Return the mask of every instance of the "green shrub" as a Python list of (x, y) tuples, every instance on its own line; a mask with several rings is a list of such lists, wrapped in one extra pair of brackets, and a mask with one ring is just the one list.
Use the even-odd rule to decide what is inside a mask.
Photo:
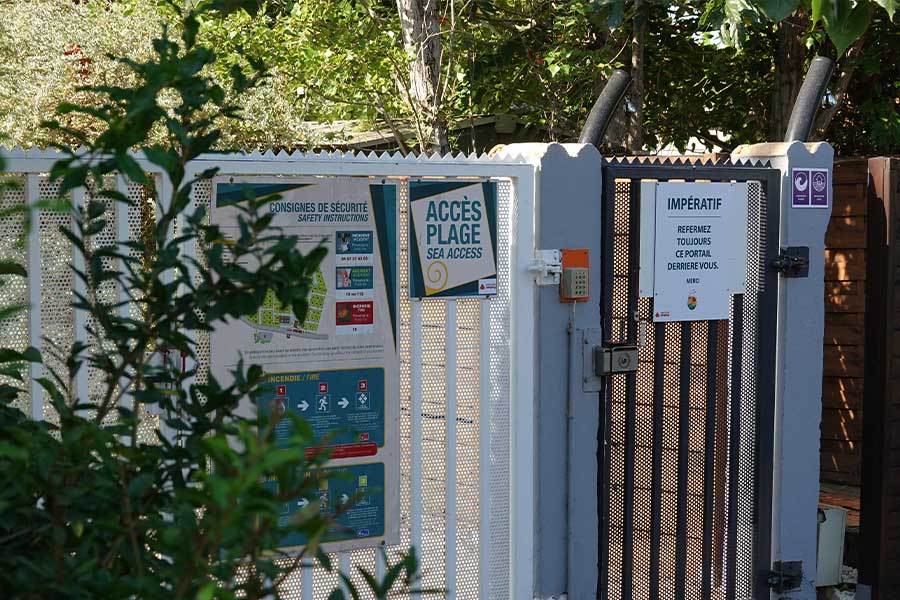
[[(186, 163), (215, 146), (221, 134), (216, 124), (238, 115), (238, 107), (226, 101), (251, 91), (264, 74), (264, 65), (254, 64), (248, 72), (234, 65), (228, 92), (207, 76), (216, 54), (196, 38), (201, 18), (254, 6), (256, 2), (212, 0), (183, 13), (173, 1), (167, 8), (179, 18), (177, 39), (164, 27), (145, 59), (120, 59), (123, 80), (78, 90), (99, 100), (88, 107), (76, 102), (62, 102), (50, 127), (57, 139), (71, 139), (85, 148), (79, 152), (64, 145), (50, 176), (60, 183), (60, 200), (41, 208), (69, 211), (74, 225), (60, 229), (84, 259), (85, 267), (73, 273), (85, 286), (72, 305), (91, 316), (90, 339), (62, 349), (45, 343), (45, 376), (38, 381), (57, 418), (34, 422), (14, 405), (25, 389), (27, 363), (43, 361), (39, 351), (0, 349), (0, 456), (0, 586), (6, 598), (278, 598), (280, 584), (306, 559), (315, 558), (331, 568), (318, 543), (330, 524), (313, 503), (285, 526), (278, 521), (282, 503), (313, 494), (320, 484), (325, 453), (306, 459), (303, 448), (320, 443), (304, 420), (294, 417), (291, 450), (278, 450), (265, 417), (247, 419), (234, 414), (239, 402), (256, 401), (265, 390), (260, 366), (238, 364), (229, 383), (195, 380), (196, 371), (163, 358), (174, 354), (196, 359), (196, 334), (211, 330), (220, 320), (255, 312), (271, 295), (302, 318), (324, 248), (304, 254), (296, 250), (295, 239), (274, 229), (258, 198), (241, 203), (240, 236), (229, 242), (190, 202), (191, 187), (215, 174), (213, 169), (192, 180), (186, 177)], [(114, 227), (106, 198), (124, 208), (129, 198), (103, 185), (116, 172), (136, 183), (150, 183), (131, 151), (137, 147), (172, 183), (173, 196), (158, 204), (140, 239), (102, 243), (100, 237)], [(383, 599), (392, 588), (416, 585), (418, 566), (413, 552), (389, 566), (383, 582), (363, 572), (370, 594)], [(162, 421), (175, 435), (144, 444), (137, 433), (142, 417), (149, 408), (162, 410)], [(91, 367), (101, 374), (102, 389), (88, 398), (76, 396), (73, 384), (77, 371)], [(310, 539), (303, 554), (285, 557), (274, 550), (285, 535), (297, 531)], [(76, 188), (91, 190), (83, 207), (69, 204), (66, 193)], [(22, 266), (0, 261), (0, 277), (25, 277)], [(180, 251), (186, 241), (205, 249), (204, 260), (189, 258)], [(127, 301), (108, 300), (103, 288), (126, 291)], [(23, 308), (10, 305), (0, 310), (0, 320)], [(351, 581), (344, 579), (352, 597), (359, 596)], [(269, 489), (263, 481), (275, 479), (279, 486)], [(122, 311), (126, 303), (139, 311)], [(241, 265), (258, 264), (252, 271)]]

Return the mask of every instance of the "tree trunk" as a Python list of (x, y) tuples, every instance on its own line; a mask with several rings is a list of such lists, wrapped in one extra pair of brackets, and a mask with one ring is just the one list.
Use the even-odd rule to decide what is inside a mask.
[(806, 51), (802, 35), (808, 24), (808, 18), (798, 10), (780, 23), (778, 28), (774, 72), (775, 85), (771, 100), (768, 137), (769, 141), (780, 141), (784, 138), (792, 109), (802, 83), (804, 71)]
[(631, 61), (631, 69), (632, 83), (630, 91), (630, 98), (635, 111), (630, 116), (628, 126), (628, 149), (630, 153), (638, 153), (642, 151), (644, 146), (643, 129), (643, 102), (645, 87), (645, 50), (649, 13), (646, 0), (635, 0), (635, 13), (633, 19), (633, 27), (631, 45), (632, 52)]
[(418, 125), (421, 150), (444, 153), (449, 152), (446, 124), (440, 114), (441, 102), (440, 84), (442, 55), (437, 0), (397, 0), (404, 44), (409, 57), (408, 67), (410, 96), (414, 105), (411, 107)]

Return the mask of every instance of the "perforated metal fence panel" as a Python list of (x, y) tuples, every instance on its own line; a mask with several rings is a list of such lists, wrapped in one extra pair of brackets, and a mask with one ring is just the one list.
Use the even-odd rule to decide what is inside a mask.
[[(770, 597), (765, 582), (770, 563), (772, 448), (774, 401), (774, 351), (777, 299), (777, 273), (766, 265), (777, 255), (779, 173), (761, 166), (673, 163), (657, 160), (641, 163), (611, 160), (603, 165), (603, 232), (605, 243), (602, 310), (605, 342), (636, 344), (641, 321), (648, 329), (647, 341), (639, 350), (639, 371), (608, 377), (604, 393), (599, 468), (601, 570), (598, 593), (600, 599), (758, 599)], [(653, 323), (653, 298), (638, 298), (640, 218), (655, 218), (639, 214), (641, 181), (749, 181), (747, 292), (733, 296), (729, 320)]]
[[(531, 576), (532, 564), (515, 556), (531, 556), (532, 538), (517, 535), (511, 525), (517, 469), (526, 488), (532, 486), (533, 457), (514, 453), (514, 368), (517, 360), (530, 365), (531, 330), (514, 340), (514, 318), (532, 318), (524, 307), (514, 316), (515, 301), (533, 294), (533, 283), (522, 263), (533, 255), (534, 170), (530, 163), (461, 156), (437, 159), (389, 156), (261, 155), (205, 156), (188, 166), (195, 173), (220, 166), (220, 175), (246, 175), (391, 178), (400, 190), (401, 222), (405, 224), (410, 177), (490, 179), (498, 183), (498, 283), (496, 297), (453, 300), (408, 300), (408, 245), (406, 226), (400, 228), (398, 255), (400, 290), (400, 455), (401, 485), (400, 546), (386, 549), (391, 558), (414, 545), (421, 560), (422, 588), (447, 590), (447, 598), (503, 600), (514, 596), (518, 570)], [(0, 322), (0, 332), (7, 347), (23, 349), (32, 344), (46, 352), (52, 345), (67, 349), (77, 338), (97, 345), (88, 316), (70, 306), (79, 284), (69, 267), (79, 256), (58, 229), (71, 218), (67, 213), (42, 210), (28, 236), (21, 212), (0, 217), (0, 258), (28, 264), (30, 280), (13, 279), (3, 289), (3, 304), (33, 304), (29, 310)], [(106, 201), (109, 225), (92, 240), (96, 246), (136, 239), (153, 223), (158, 201), (164, 203), (167, 180), (145, 158), (135, 158), (148, 172), (151, 185), (137, 185), (114, 175), (96, 189), (76, 189), (67, 199), (77, 206), (93, 200)], [(309, 563), (283, 581), (283, 596), (300, 600), (327, 598), (340, 583), (338, 571), (347, 573), (360, 590), (366, 587), (357, 567), (383, 574), (384, 568), (377, 548), (331, 555), (334, 571)], [(0, 208), (5, 209), (56, 197), (58, 186), (49, 183), (48, 174), (56, 153), (13, 151), (10, 171), (0, 175), (18, 184), (0, 193)], [(17, 404), (35, 418), (57, 418), (35, 385)], [(95, 398), (103, 388), (99, 372), (85, 367), (74, 382), (76, 396)], [(197, 382), (209, 377), (209, 334), (196, 331)], [(144, 444), (158, 443), (160, 418), (143, 408), (138, 440)], [(194, 205), (208, 207), (213, 191), (208, 180), (197, 183), (192, 193)], [(97, 291), (105, 302), (123, 301), (126, 292), (109, 285)], [(132, 200), (127, 206), (104, 197), (104, 190), (116, 190)], [(139, 303), (123, 303), (121, 309), (140, 319)], [(48, 355), (44, 368), (65, 371), (61, 362)], [(202, 259), (203, 248), (185, 245), (184, 252)], [(534, 437), (531, 429), (519, 433), (522, 440)], [(128, 393), (122, 401), (132, 406)]]
[[(416, 544), (421, 562), (422, 588), (452, 590), (458, 599), (509, 598), (509, 489), (510, 397), (509, 366), (510, 280), (510, 219), (501, 217), (498, 224), (498, 294), (490, 299), (433, 300), (411, 301), (408, 294), (409, 242), (405, 226), (400, 228), (399, 242), (401, 401), (400, 422), (401, 454), (401, 542), (398, 548), (387, 550), (390, 558)], [(366, 587), (357, 567), (372, 571), (379, 567), (377, 551), (365, 549), (331, 555), (334, 572), (316, 565), (285, 581), (283, 593), (289, 598), (325, 598), (340, 585), (338, 569), (348, 574), (360, 591)], [(510, 180), (498, 179), (498, 212), (508, 217), (512, 209), (513, 189)], [(208, 334), (198, 336), (198, 380), (207, 377), (209, 356)], [(399, 181), (401, 223), (407, 223), (408, 181)], [(200, 205), (209, 205), (212, 190), (208, 182), (198, 184), (194, 200)], [(455, 396), (448, 396), (447, 377), (448, 356), (456, 360)], [(482, 506), (490, 506), (489, 528), (481, 529)], [(482, 406), (482, 386), (488, 389), (487, 404)], [(421, 416), (417, 433), (413, 422), (416, 411)], [(484, 486), (480, 481), (482, 469), (489, 474)], [(447, 562), (455, 566), (448, 581)], [(416, 475), (413, 460), (420, 461), (420, 472)], [(455, 418), (446, 417), (452, 402)], [(481, 545), (483, 534), (490, 536), (486, 546)], [(485, 435), (488, 452), (481, 447)], [(421, 399), (418, 406), (412, 405), (415, 397)], [(452, 468), (454, 482), (447, 478)], [(419, 391), (412, 389), (417, 378)]]

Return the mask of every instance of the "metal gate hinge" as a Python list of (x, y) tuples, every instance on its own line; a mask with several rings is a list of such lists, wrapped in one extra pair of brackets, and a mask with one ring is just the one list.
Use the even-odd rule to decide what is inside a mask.
[(562, 264), (561, 251), (557, 249), (551, 250), (536, 250), (533, 260), (528, 264), (528, 271), (534, 274), (537, 285), (541, 286), (558, 285), (560, 281), (560, 276), (562, 269)]
[(775, 593), (781, 593), (801, 587), (803, 574), (802, 569), (802, 561), (775, 561), (772, 568), (767, 577), (767, 584)]
[(594, 346), (594, 369), (597, 376), (606, 376), (614, 374), (623, 373), (634, 372), (638, 370), (639, 363), (638, 356), (638, 346), (634, 345), (616, 344), (618, 345)]
[(805, 246), (797, 246), (783, 248), (778, 256), (770, 263), (772, 268), (776, 269), (784, 278), (803, 278), (808, 277), (809, 269), (809, 247)]

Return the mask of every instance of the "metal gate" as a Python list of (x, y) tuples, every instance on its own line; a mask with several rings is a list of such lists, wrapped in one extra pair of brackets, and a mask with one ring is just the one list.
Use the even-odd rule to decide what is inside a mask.
[[(598, 448), (600, 520), (600, 572), (597, 596), (602, 599), (769, 598), (767, 580), (770, 561), (776, 322), (778, 272), (768, 266), (778, 254), (779, 171), (762, 166), (649, 159), (646, 163), (623, 159), (603, 162), (603, 223), (602, 309), (604, 343), (639, 345), (639, 371), (607, 378), (601, 397), (603, 405)], [(747, 292), (733, 296), (729, 320), (653, 323), (652, 298), (638, 298), (641, 181), (749, 181)]]

